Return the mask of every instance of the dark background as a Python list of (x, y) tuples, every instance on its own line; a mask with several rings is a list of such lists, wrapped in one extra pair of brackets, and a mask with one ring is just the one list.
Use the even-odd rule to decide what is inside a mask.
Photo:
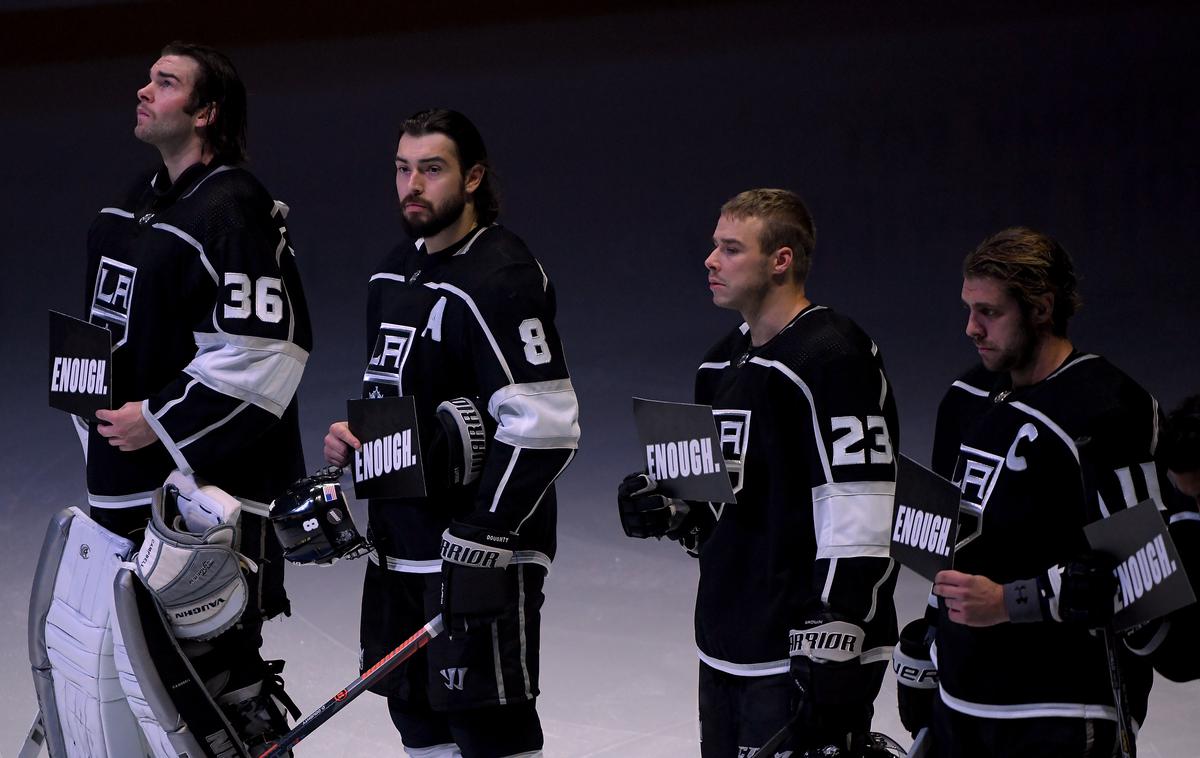
[[(292, 211), (289, 221), (314, 321), (316, 346), (300, 390), (309, 462), (318, 465), (322, 432), (357, 391), (364, 355), (364, 292), (373, 265), (398, 235), (391, 159), (398, 121), (415, 110), (440, 104), (467, 112), (487, 139), (505, 200), (500, 220), (525, 238), (558, 287), (561, 329), (582, 408), (583, 448), (559, 488), (562, 530), (603, 543), (620, 539), (608, 494), (621, 474), (637, 464), (629, 396), (689, 400), (692, 373), (706, 347), (738, 319), (710, 305), (702, 264), (721, 202), (748, 186), (783, 186), (806, 197), (819, 229), (809, 296), (853, 316), (882, 348), (900, 404), (903, 451), (927, 461), (936, 404), (951, 379), (974, 360), (959, 299), (961, 259), (983, 236), (1018, 223), (1049, 232), (1072, 252), (1083, 277), (1084, 309), (1071, 325), (1077, 347), (1106, 355), (1147, 387), (1168, 408), (1200, 388), (1196, 239), (1198, 182), (1197, 11), (1175, 4), (944, 5), (874, 3), (825, 4), (521, 3), (507, 5), (382, 3), (129, 3), (68, 8), (24, 1), (0, 10), (0, 103), (3, 368), (0, 389), (8, 449), (0, 459), (0, 527), (13, 587), (25, 591), (45, 520), (54, 509), (83, 497), (83, 476), (76, 442), (65, 418), (46, 407), (46, 309), (81, 315), (87, 225), (156, 154), (133, 138), (135, 96), (161, 44), (176, 36), (223, 45), (249, 86), (251, 169)], [(4, 672), (23, 671), (23, 606), (3, 615)]]

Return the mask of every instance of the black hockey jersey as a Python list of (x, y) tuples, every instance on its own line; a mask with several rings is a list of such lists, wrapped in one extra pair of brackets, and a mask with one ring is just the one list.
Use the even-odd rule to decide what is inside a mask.
[[(1158, 405), (1148, 393), (1100, 356), (1076, 353), (1047, 378), (1031, 386), (1012, 388), (1007, 374), (991, 374), (979, 366), (954, 382), (939, 407), (933, 454), (933, 469), (960, 485), (962, 494), (955, 568), (1002, 584), (1045, 576), (1046, 586), (1057, 587), (1056, 567), (1087, 548), (1083, 526), (1151, 497), (1161, 505), (1165, 480), (1153, 461), (1159, 417)], [(1051, 619), (978, 628), (950, 622), (942, 602), (936, 611), (936, 655), (943, 699), (951, 708), (970, 715), (995, 718), (1062, 717), (1116, 719), (1103, 642), (1080, 626), (1054, 621), (1056, 601), (1050, 600)], [(1144, 718), (1151, 677), (1148, 663), (1124, 651), (1124, 672), (1134, 718)]]
[(138, 451), (122, 452), (109, 445), (92, 423), (87, 436), (87, 480), (90, 504), (95, 507), (127, 507), (146, 504), (173, 468), (196, 474), (237, 496), (268, 502), (304, 472), (295, 395), (312, 344), (309, 318), (285, 224), (286, 206), (276, 202), (250, 173), (235, 166), (197, 163), (171, 183), (164, 168), (138, 181), (119, 205), (103, 208), (89, 230), (85, 308), (91, 322), (108, 327), (113, 337), (113, 406), (143, 400), (143, 414), (161, 441)]
[[(737, 503), (706, 506), (716, 519), (699, 550), (700, 575), (695, 620), (700, 659), (712, 667), (738, 676), (758, 676), (788, 672), (788, 632), (814, 613), (831, 611), (860, 625), (865, 630), (862, 663), (885, 661), (897, 639), (893, 594), (897, 570), (888, 553), (899, 434), (896, 406), (877, 347), (855, 323), (827, 308), (812, 305), (765, 345), (753, 347), (745, 324), (712, 348), (696, 374), (696, 402), (712, 406)], [(868, 704), (877, 692), (862, 693)]]
[(415, 399), (422, 452), (428, 452), (440, 402), (457, 397), (478, 397), (498, 424), (479, 480), (471, 486), (450, 489), (428, 476), (425, 498), (371, 500), (370, 527), (379, 558), (392, 570), (430, 574), (440, 569), (440, 536), (451, 520), (469, 517), (475, 523), (520, 534), (514, 560), (548, 566), (554, 555), (557, 508), (553, 483), (573, 457), (579, 440), (578, 407), (554, 320), (556, 308), (554, 286), (520, 239), (499, 225), (476, 228), (449, 249), (429, 255), (422, 240), (394, 248), (368, 284), (367, 340), (368, 362), (363, 379), (363, 397), (411, 396)]

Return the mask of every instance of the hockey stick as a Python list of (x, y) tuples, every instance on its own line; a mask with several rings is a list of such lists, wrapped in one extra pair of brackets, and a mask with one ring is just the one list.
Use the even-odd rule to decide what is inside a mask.
[(1117, 713), (1118, 745), (1122, 758), (1136, 758), (1136, 749), (1129, 710), (1127, 693), (1120, 667), (1117, 647), (1118, 643), (1111, 622), (1101, 630), (1105, 646), (1110, 681)]
[(374, 683), (394, 670), (444, 630), (442, 615), (438, 614), (407, 640), (388, 654), (317, 709), (304, 718), (290, 731), (266, 749), (258, 758), (273, 758), (284, 755), (286, 751), (299, 743)]
[(799, 709), (781, 728), (760, 747), (756, 755), (760, 755), (764, 758), (772, 758), (786, 740), (792, 736), (792, 729), (798, 720), (800, 715)]
[(40, 707), (36, 715), (25, 740), (16, 758), (36, 758), (41, 752), (43, 746), (46, 742), (46, 732), (43, 722)]

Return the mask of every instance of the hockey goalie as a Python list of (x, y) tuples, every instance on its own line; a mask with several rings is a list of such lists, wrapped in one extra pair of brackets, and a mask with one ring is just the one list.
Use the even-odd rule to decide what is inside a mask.
[(248, 600), (247, 580), (259, 569), (238, 551), (241, 509), (259, 507), (175, 471), (155, 496), (152, 515), (140, 547), (98, 525), (78, 507), (65, 508), (52, 519), (46, 534), (30, 600), (28, 643), (40, 713), (20, 758), (36, 756), (43, 741), (52, 758), (108, 758), (200, 756), (211, 758), (247, 758), (289, 730), (285, 710), (297, 718), (300, 712), (282, 688), (282, 661), (263, 662), (253, 647), (241, 643), (246, 631), (238, 624)]

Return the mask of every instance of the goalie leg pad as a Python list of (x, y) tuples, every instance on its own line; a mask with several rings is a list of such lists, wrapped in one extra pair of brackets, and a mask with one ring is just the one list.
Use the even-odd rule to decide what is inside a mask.
[(237, 733), (209, 694), (172, 634), (171, 628), (150, 594), (133, 573), (131, 564), (125, 564), (114, 580), (114, 606), (117, 664), (121, 674), (121, 685), (156, 758), (172, 758), (179, 755), (195, 755), (210, 758), (250, 758)]
[(161, 489), (156, 495), (143, 543), (137, 557), (137, 573), (165, 611), (175, 636), (181, 639), (210, 639), (233, 626), (247, 607), (248, 588), (242, 572), (242, 559), (232, 548), (236, 534), (233, 524), (218, 524), (200, 533), (180, 530), (167, 525), (173, 523), (184, 528), (182, 517), (177, 518), (174, 495)]
[(132, 552), (132, 543), (101, 527), (76, 507), (57, 513), (48, 528), (31, 594), (29, 612), (29, 650), (37, 694), (45, 725), (47, 746), (53, 756), (117, 757), (144, 754), (139, 731), (119, 685), (110, 624), (112, 579), (122, 561)]

